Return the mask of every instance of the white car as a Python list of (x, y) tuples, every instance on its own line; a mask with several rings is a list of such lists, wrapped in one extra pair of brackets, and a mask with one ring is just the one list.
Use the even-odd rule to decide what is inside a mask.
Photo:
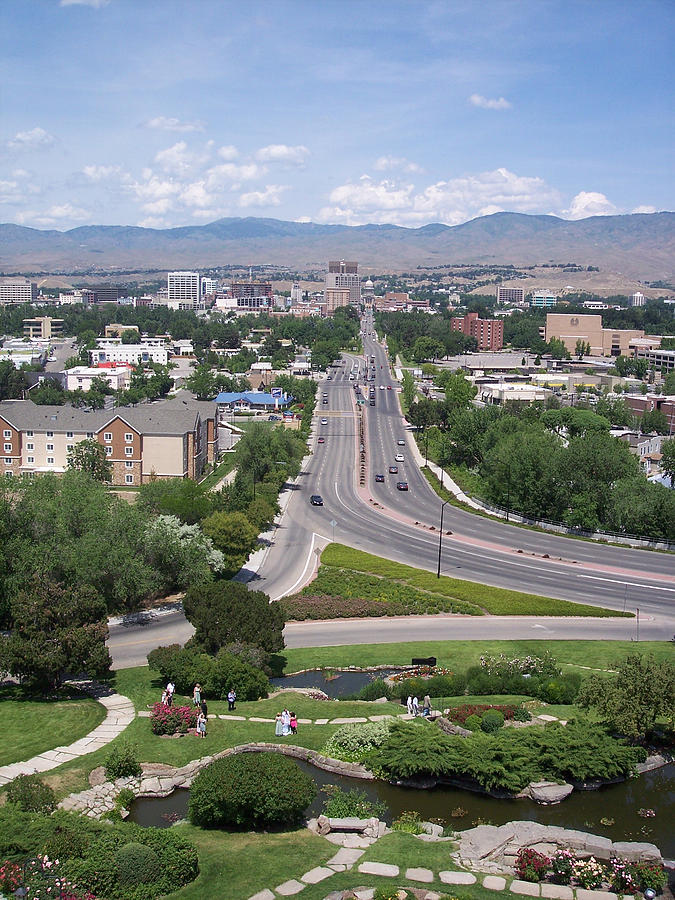
[(322, 418), (321, 421), (321, 425), (327, 425), (328, 423), (328, 419), (326, 418)]
[(399, 454), (396, 454), (395, 459), (396, 462), (404, 462), (404, 458), (403, 454)]
[(380, 385), (379, 388), (381, 391), (386, 389), (384, 385)]
[(399, 439), (397, 442), (398, 446), (405, 446), (405, 442), (403, 439)]

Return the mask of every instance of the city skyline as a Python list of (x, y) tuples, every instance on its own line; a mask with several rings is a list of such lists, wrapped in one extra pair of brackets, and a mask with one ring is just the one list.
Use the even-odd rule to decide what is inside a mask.
[(333, 224), (388, 223), (416, 227), (433, 221), (453, 225), (497, 211), (551, 214), (575, 220), (591, 215), (654, 211), (675, 208), (672, 163), (673, 8), (669, 3), (581, 2), (349, 2), (318, 4), (306, 2), (199, 3), (114, 0), (7, 0), (0, 11), (4, 90), (0, 150), (0, 221), (63, 230), (83, 224), (124, 224), (163, 227), (205, 223), (226, 216), (259, 216)]

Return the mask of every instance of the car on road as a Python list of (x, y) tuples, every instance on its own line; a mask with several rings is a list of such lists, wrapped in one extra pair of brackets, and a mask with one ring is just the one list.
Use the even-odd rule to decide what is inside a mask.
[(322, 418), (321, 421), (321, 425), (327, 425), (328, 423), (328, 419), (326, 418)]
[(325, 438), (323, 437), (319, 437), (318, 439), (318, 443), (321, 444), (325, 443)]
[(398, 474), (398, 466), (394, 465), (390, 465), (388, 470), (390, 474)]
[(310, 501), (311, 505), (318, 506), (323, 506), (323, 498), (319, 495), (313, 495), (310, 497)]
[(392, 390), (391, 385), (387, 385), (387, 390), (391, 390), (391, 388)]
[(380, 473), (375, 474), (375, 481), (378, 482), (384, 482), (385, 480), (384, 474)]
[(403, 454), (398, 453), (397, 455), (396, 453), (395, 460), (397, 462), (404, 462), (404, 458)]
[(398, 446), (405, 446), (405, 442), (403, 439), (399, 439), (397, 442)]
[(385, 386), (384, 385), (380, 385), (379, 388), (381, 391), (385, 390)]
[(277, 415), (269, 415), (268, 417), (268, 421), (281, 421), (281, 417)]
[(332, 376), (330, 375), (328, 375), (326, 380), (329, 381), (333, 380), (332, 379)]
[(400, 481), (399, 483), (398, 481), (396, 486), (398, 491), (408, 491), (408, 483), (404, 481)]
[(374, 407), (375, 405), (375, 400), (370, 398), (369, 405)]
[(328, 399), (327, 398), (323, 398), (322, 402), (323, 404), (327, 404), (328, 403)]

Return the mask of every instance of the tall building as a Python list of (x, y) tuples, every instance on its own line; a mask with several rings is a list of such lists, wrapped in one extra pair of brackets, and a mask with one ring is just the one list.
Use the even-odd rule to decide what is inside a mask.
[(553, 308), (557, 305), (558, 297), (553, 291), (543, 289), (534, 291), (529, 302), (530, 308)]
[(349, 288), (326, 288), (324, 292), (325, 308), (325, 312), (327, 316), (331, 316), (338, 307), (350, 305), (351, 300)]
[(14, 280), (4, 279), (0, 281), (0, 305), (4, 305), (8, 303), (34, 303), (37, 299), (37, 283), (25, 279), (21, 280)]
[(291, 305), (298, 304), (302, 303), (303, 298), (301, 286), (299, 283), (294, 283), (291, 288), (290, 295)]
[(244, 298), (253, 298), (266, 297), (273, 300), (273, 292), (272, 283), (268, 282), (258, 282), (250, 281), (248, 282), (232, 282), (230, 288), (230, 296), (237, 299)]
[(361, 283), (358, 274), (358, 263), (353, 261), (338, 260), (340, 261), (329, 261), (328, 270), (325, 277), (325, 289), (348, 289), (350, 293), (350, 304), (359, 305), (361, 300)]
[(52, 338), (63, 336), (64, 320), (45, 316), (23, 320), (23, 335), (25, 340), (48, 340)]
[(374, 294), (374, 284), (370, 278), (363, 284), (362, 291), (362, 297), (364, 302), (366, 306), (372, 306), (373, 302)]
[(197, 306), (201, 300), (200, 287), (200, 277), (198, 272), (186, 271), (178, 271), (174, 272), (169, 272), (167, 278), (167, 299), (169, 302), (174, 301), (181, 303), (192, 303)]
[(202, 296), (206, 296), (214, 293), (217, 289), (217, 284), (216, 280), (205, 276), (201, 278), (200, 292)]
[(524, 289), (522, 288), (509, 287), (497, 285), (496, 300), (497, 304), (504, 303), (504, 304), (523, 303), (524, 301)]
[(480, 319), (477, 312), (471, 312), (462, 317), (451, 317), (451, 330), (460, 332), (476, 339), (479, 350), (497, 351), (503, 349), (503, 320), (491, 319)]
[(640, 292), (641, 291), (636, 291), (630, 298), (630, 303), (631, 307), (641, 307), (645, 305), (646, 300), (645, 295)]

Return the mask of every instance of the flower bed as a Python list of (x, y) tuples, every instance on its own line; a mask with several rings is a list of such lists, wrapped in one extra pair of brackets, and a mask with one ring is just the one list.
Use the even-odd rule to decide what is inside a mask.
[(516, 707), (511, 705), (466, 704), (459, 706), (449, 708), (447, 715), (452, 721), (463, 726), (469, 716), (475, 715), (481, 717), (487, 710), (496, 710), (503, 713), (504, 719), (509, 720), (513, 719), (516, 711)]
[(387, 680), (395, 683), (415, 678), (428, 678), (438, 676), (453, 676), (454, 672), (452, 670), (439, 666), (419, 665), (421, 666), (408, 667), (403, 671), (390, 675)]
[(196, 708), (186, 706), (178, 707), (171, 706), (158, 702), (152, 707), (151, 724), (152, 732), (157, 735), (171, 735), (179, 733), (185, 734), (191, 729), (196, 728), (198, 712)]
[(526, 846), (518, 852), (514, 867), (519, 878), (526, 881), (539, 882), (546, 880), (562, 885), (568, 885), (589, 890), (604, 888), (615, 893), (633, 893), (650, 889), (659, 893), (665, 885), (667, 880), (663, 867), (656, 864), (641, 862), (630, 862), (620, 858), (614, 857), (607, 862), (602, 862), (593, 857), (578, 859), (572, 851), (565, 849), (558, 849), (550, 858)]
[(507, 657), (504, 653), (497, 656), (484, 655), (480, 657), (480, 666), (488, 675), (511, 676), (517, 675), (552, 676), (560, 675), (560, 668), (556, 660), (547, 650), (542, 656), (529, 655), (522, 657)]

